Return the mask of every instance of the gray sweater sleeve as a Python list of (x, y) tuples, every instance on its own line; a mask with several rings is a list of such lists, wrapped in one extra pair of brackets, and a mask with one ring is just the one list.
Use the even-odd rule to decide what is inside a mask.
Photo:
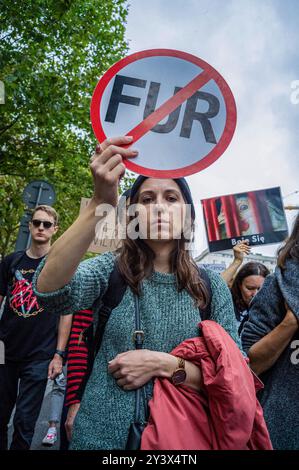
[(109, 277), (114, 267), (115, 259), (114, 254), (109, 252), (91, 259), (86, 260), (80, 263), (74, 275), (69, 284), (56, 291), (45, 293), (38, 292), (36, 286), (37, 279), (45, 263), (45, 259), (41, 262), (36, 271), (32, 282), (33, 290), (37, 298), (38, 303), (50, 312), (60, 315), (71, 314), (79, 310), (90, 308), (95, 300), (99, 295), (104, 293), (108, 285)]
[(238, 334), (238, 328), (236, 319), (234, 309), (232, 298), (230, 291), (226, 284), (220, 275), (212, 271), (207, 269), (207, 273), (210, 279), (211, 285), (212, 294), (211, 309), (211, 320), (213, 320), (220, 324), (232, 338), (243, 353), (240, 338)]
[(249, 318), (244, 326), (241, 337), (243, 348), (247, 353), (253, 344), (254, 344), (270, 332), (283, 320), (285, 313), (284, 300), (278, 285), (275, 275), (271, 274), (265, 280), (262, 288), (253, 299), (249, 311)]

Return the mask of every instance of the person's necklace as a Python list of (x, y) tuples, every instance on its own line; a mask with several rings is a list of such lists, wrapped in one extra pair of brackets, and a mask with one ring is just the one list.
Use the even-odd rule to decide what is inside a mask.
[(30, 248), (26, 251), (27, 256), (29, 256), (29, 257), (34, 259), (38, 259), (40, 258), (44, 256), (42, 255), (37, 256), (33, 254)]

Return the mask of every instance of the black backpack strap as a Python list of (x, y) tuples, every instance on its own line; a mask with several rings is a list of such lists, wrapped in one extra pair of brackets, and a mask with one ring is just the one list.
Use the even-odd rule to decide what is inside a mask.
[(94, 337), (94, 356), (96, 355), (100, 348), (106, 324), (108, 320), (113, 309), (117, 307), (121, 301), (123, 297), (127, 287), (127, 285), (120, 272), (116, 262), (114, 268), (110, 275), (108, 283), (108, 287), (105, 293), (102, 297), (97, 298), (93, 305), (92, 310), (93, 308), (94, 317), (97, 321), (96, 331)]
[(211, 303), (212, 295), (211, 282), (206, 270), (198, 266), (197, 267), (198, 271), (201, 278), (204, 282), (207, 288), (209, 297), (207, 306), (203, 309), (200, 309), (201, 319), (202, 321), (210, 319), (211, 315)]
[[(117, 307), (121, 301), (127, 288), (127, 284), (121, 275), (118, 268), (117, 263), (116, 262), (114, 268), (110, 275), (107, 289), (104, 295), (97, 298), (94, 302), (92, 307), (93, 313), (93, 323), (85, 330), (84, 337), (86, 345), (88, 349), (88, 368), (77, 392), (77, 398), (81, 401), (86, 385), (92, 371), (94, 360), (100, 348), (106, 325), (113, 309)], [(94, 332), (94, 324), (96, 324), (95, 334)]]
[(27, 251), (21, 250), (23, 251), (19, 251), (15, 252), (13, 257), (11, 261), (8, 265), (8, 269), (7, 274), (8, 285), (11, 283), (15, 274), (16, 268), (17, 266), (24, 256), (26, 252)]

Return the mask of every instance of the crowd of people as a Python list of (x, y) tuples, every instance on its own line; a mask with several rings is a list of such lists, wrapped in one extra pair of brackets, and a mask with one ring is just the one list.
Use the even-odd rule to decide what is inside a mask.
[(8, 449), (8, 427), (14, 408), (13, 433), (10, 449), (29, 449), (49, 378), (53, 381), (49, 426), (43, 441), (46, 446), (56, 443), (60, 423), (60, 448), (77, 450), (132, 449), (299, 449), (299, 413), (297, 395), (299, 365), (294, 350), (299, 338), (299, 300), (297, 284), (299, 280), (299, 215), (289, 237), (280, 248), (276, 268), (272, 274), (262, 263), (244, 261), (250, 250), (248, 240), (234, 247), (234, 261), (221, 275), (196, 265), (189, 248), (194, 236), (195, 210), (190, 190), (185, 178), (161, 179), (139, 176), (129, 191), (127, 226), (134, 218), (132, 209), (135, 204), (139, 209), (136, 221), (137, 237), (131, 237), (129, 231), (119, 250), (81, 261), (93, 239), (98, 224), (104, 223), (104, 217), (95, 214), (100, 203), (117, 207), (119, 182), (125, 171), (123, 159), (134, 158), (138, 153), (130, 147), (132, 139), (128, 136), (109, 139), (97, 147), (90, 164), (94, 182), (94, 194), (89, 204), (69, 229), (51, 247), (51, 240), (58, 230), (58, 215), (51, 206), (37, 206), (29, 224), (31, 243), (28, 250), (13, 253), (2, 260), (0, 266), (0, 304), (5, 302), (0, 323), (0, 340), (5, 344), (5, 363), (0, 365), (0, 449)]

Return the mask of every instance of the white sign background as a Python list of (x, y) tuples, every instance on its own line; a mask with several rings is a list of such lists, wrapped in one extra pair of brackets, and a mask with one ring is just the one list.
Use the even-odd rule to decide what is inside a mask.
[[(129, 63), (117, 71), (118, 75), (146, 80), (146, 87), (144, 88), (128, 85), (123, 85), (122, 94), (140, 98), (139, 106), (120, 102), (117, 111), (114, 123), (105, 121), (107, 110), (110, 100), (116, 73), (113, 75), (113, 66), (99, 82), (97, 88), (102, 88), (102, 96), (99, 104), (96, 94), (100, 89), (96, 89), (93, 99), (91, 113), (94, 130), (97, 137), (101, 142), (105, 137), (120, 135), (130, 135), (130, 131), (144, 120), (144, 111), (151, 81), (161, 83), (157, 102), (156, 109), (173, 96), (175, 87), (184, 87), (202, 72), (203, 68), (198, 65), (180, 57), (155, 55), (157, 56), (144, 57)], [(182, 102), (179, 118), (176, 127), (169, 133), (158, 133), (150, 130), (133, 145), (139, 152), (138, 157), (134, 158), (134, 164), (149, 170), (149, 172), (142, 172), (150, 176), (164, 177), (168, 175), (160, 175), (159, 171), (171, 171), (181, 169), (181, 173), (175, 176), (183, 176), (201, 170), (197, 167), (187, 171), (185, 167), (198, 164), (216, 147), (225, 130), (227, 123), (227, 107), (221, 89), (212, 76), (211, 79), (201, 87), (199, 91), (209, 93), (217, 97), (220, 106), (218, 114), (213, 118), (209, 119), (213, 129), (217, 144), (206, 142), (201, 123), (195, 119), (192, 124), (190, 138), (180, 136), (181, 129), (187, 101)], [(207, 101), (199, 99), (197, 103), (196, 112), (208, 112), (209, 106)], [(231, 138), (235, 127), (235, 123), (229, 123), (233, 128)], [(159, 123), (163, 124), (167, 121), (168, 116)], [(169, 173), (169, 177), (175, 175)]]

